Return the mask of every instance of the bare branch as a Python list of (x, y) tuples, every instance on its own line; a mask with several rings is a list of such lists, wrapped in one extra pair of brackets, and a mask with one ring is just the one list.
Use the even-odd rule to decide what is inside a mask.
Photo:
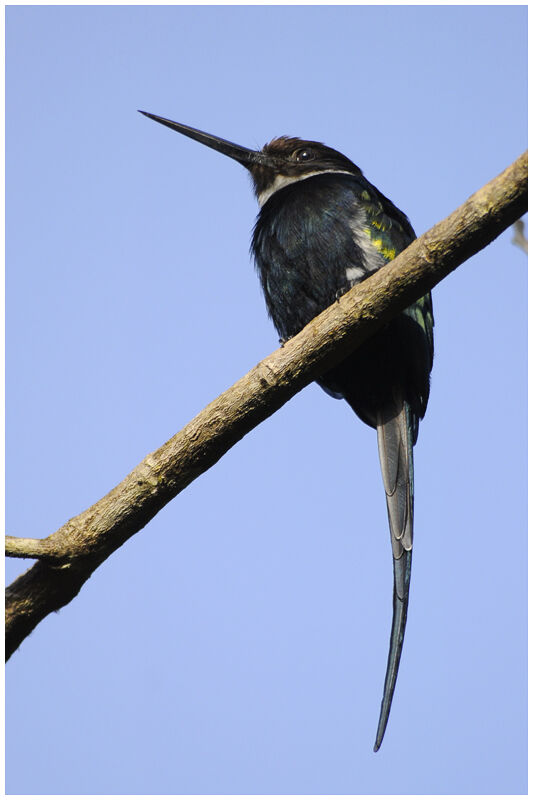
[(5, 555), (11, 557), (20, 558), (61, 560), (65, 557), (65, 553), (58, 547), (52, 537), (45, 539), (17, 538), (19, 537), (5, 536)]
[[(392, 262), (354, 288), (316, 318), (282, 348), (270, 355), (209, 405), (162, 447), (150, 454), (118, 485), (99, 501), (43, 541), (39, 562), (8, 586), (6, 604), (6, 658), (10, 656), (23, 640), (46, 615), (70, 602), (96, 568), (131, 536), (142, 528), (167, 503), (214, 463), (248, 432), (273, 413), (312, 380), (337, 363), (358, 346), (380, 326), (435, 285), (469, 257), (483, 248), (526, 212), (527, 204), (527, 156), (526, 152), (507, 169), (466, 201), (462, 206), (415, 241)], [(44, 550), (62, 555), (58, 563), (44, 562)]]

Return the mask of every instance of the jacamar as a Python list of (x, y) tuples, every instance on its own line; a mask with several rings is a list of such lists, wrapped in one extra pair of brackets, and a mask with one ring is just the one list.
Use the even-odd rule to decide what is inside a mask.
[[(260, 208), (253, 234), (252, 250), (269, 312), (282, 342), (290, 338), (349, 289), (385, 265), (417, 237), (407, 217), (369, 181), (349, 158), (322, 143), (283, 136), (255, 151), (201, 131), (146, 112), (140, 113), (237, 161), (249, 170)], [(426, 412), (433, 355), (433, 318), (431, 294), (425, 295), (387, 324), (317, 382), (331, 396), (345, 399), (363, 421), (377, 430), (378, 448), (387, 506), (393, 557), (393, 618), (386, 675), (374, 751), (379, 749), (385, 732), (397, 676), (407, 618), (413, 538), (413, 447), (417, 439), (419, 421)]]

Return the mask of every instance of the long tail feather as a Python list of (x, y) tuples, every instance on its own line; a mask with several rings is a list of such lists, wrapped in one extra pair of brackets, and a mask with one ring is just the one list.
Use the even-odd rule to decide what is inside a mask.
[(387, 724), (396, 682), (406, 626), (411, 568), (413, 533), (413, 441), (416, 434), (410, 409), (407, 403), (398, 398), (388, 409), (378, 414), (377, 421), (378, 446), (382, 475), (386, 494), (393, 558), (394, 575), (393, 598), (393, 617), (385, 681), (374, 751), (378, 750), (381, 745)]

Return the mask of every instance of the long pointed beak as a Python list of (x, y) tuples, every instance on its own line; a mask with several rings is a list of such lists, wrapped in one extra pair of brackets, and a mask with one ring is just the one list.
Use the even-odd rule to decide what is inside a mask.
[(209, 147), (237, 161), (248, 169), (254, 165), (264, 163), (264, 155), (260, 152), (246, 148), (221, 138), (153, 114), (143, 111), (139, 111), (145, 116)]

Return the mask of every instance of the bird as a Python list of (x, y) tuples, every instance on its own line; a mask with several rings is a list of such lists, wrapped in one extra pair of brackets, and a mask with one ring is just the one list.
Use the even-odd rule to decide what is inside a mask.
[[(257, 151), (191, 127), (141, 110), (143, 115), (235, 160), (248, 170), (260, 208), (253, 232), (251, 248), (269, 314), (283, 344), (347, 291), (390, 262), (417, 237), (407, 216), (363, 176), (361, 169), (345, 155), (319, 142), (286, 136), (277, 137)], [(374, 749), (377, 753), (385, 735), (397, 678), (406, 625), (412, 562), (414, 494), (413, 448), (417, 440), (419, 424), (427, 409), (434, 349), (432, 294), (427, 293), (383, 326), (355, 350), (316, 381), (332, 397), (345, 400), (362, 421), (377, 431), (378, 452), (385, 492), (393, 560), (393, 614), (386, 673)]]

